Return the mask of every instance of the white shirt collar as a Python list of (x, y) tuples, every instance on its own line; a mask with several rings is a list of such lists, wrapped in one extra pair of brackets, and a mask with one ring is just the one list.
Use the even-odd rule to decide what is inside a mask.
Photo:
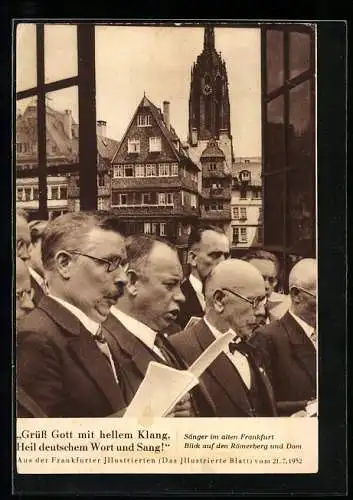
[[(206, 317), (205, 315), (203, 318), (203, 319), (207, 326), (210, 330), (214, 336), (216, 339), (224, 334), (221, 332), (215, 327), (210, 323)], [(234, 331), (234, 338), (238, 337), (237, 336), (237, 335)]]
[(309, 338), (309, 340), (314, 332), (314, 328), (311, 326), (301, 318), (296, 315), (290, 310), (289, 311), (289, 312), (292, 316), (302, 328), (303, 329), (305, 333)]
[(190, 283), (198, 295), (199, 294), (203, 295), (203, 286), (201, 281), (197, 278), (194, 275), (190, 274), (189, 279)]
[(47, 295), (61, 304), (75, 316), (76, 316), (85, 328), (93, 335), (97, 334), (101, 324), (89, 318), (85, 313), (83, 313), (80, 309), (66, 301), (51, 294)]
[(154, 349), (155, 340), (157, 332), (138, 320), (123, 312), (115, 306), (112, 306), (110, 311), (124, 326), (130, 332), (152, 350)]
[(36, 271), (31, 267), (29, 265), (28, 268), (29, 272), (33, 278), (38, 284), (42, 289), (45, 289), (45, 282), (43, 277)]

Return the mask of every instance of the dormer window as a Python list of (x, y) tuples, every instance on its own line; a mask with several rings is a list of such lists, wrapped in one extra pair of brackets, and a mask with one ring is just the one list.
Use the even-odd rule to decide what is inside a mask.
[(248, 170), (244, 170), (240, 172), (239, 177), (241, 182), (250, 181), (251, 177), (250, 172)]
[(140, 151), (140, 143), (139, 139), (128, 139), (128, 153), (139, 153)]
[(152, 152), (160, 152), (161, 150), (161, 137), (150, 137), (149, 140), (149, 151)]
[(137, 116), (137, 126), (140, 127), (146, 127), (151, 126), (151, 115), (142, 115), (142, 114)]

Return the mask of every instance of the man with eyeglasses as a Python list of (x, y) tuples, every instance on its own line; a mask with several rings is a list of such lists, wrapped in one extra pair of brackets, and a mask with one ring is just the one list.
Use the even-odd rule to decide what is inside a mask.
[(105, 417), (117, 412), (126, 407), (122, 392), (119, 369), (115, 364), (111, 352), (102, 332), (101, 325), (108, 315), (110, 308), (122, 294), (126, 279), (126, 254), (125, 243), (117, 219), (109, 214), (79, 212), (65, 214), (50, 221), (43, 234), (42, 243), (42, 259), (49, 293), (42, 298), (37, 307), (21, 323), (17, 338), (17, 383), (48, 417)]
[(17, 209), (16, 212), (16, 256), (20, 257), (24, 262), (28, 262), (31, 256), (31, 249), (32, 247), (29, 227), (27, 219), (27, 213), (21, 209)]
[(284, 294), (276, 292), (275, 289), (278, 284), (279, 268), (279, 263), (277, 257), (270, 252), (263, 250), (256, 249), (250, 251), (241, 258), (253, 265), (261, 274), (265, 283), (266, 296), (265, 311), (266, 313), (263, 319), (263, 324), (268, 324), (273, 320), (278, 319), (285, 314), (289, 307), (290, 301), (288, 296)]
[(17, 257), (16, 260), (16, 327), (18, 329), (19, 321), (31, 311), (34, 309), (33, 298), (33, 289), (31, 288), (29, 271), (26, 265), (21, 258)]
[(255, 268), (246, 262), (236, 259), (230, 259), (218, 264), (207, 278), (205, 287), (206, 311), (204, 318), (171, 337), (171, 342), (188, 364), (194, 362), (200, 355), (215, 339), (231, 329), (234, 333), (234, 339), (201, 376), (201, 380), (208, 391), (216, 407), (216, 417), (268, 417), (276, 415), (275, 404), (272, 388), (255, 350), (247, 341), (254, 329), (258, 327), (258, 319), (264, 313), (265, 288), (262, 276)]
[(266, 361), (267, 370), (273, 386), (279, 414), (286, 416), (304, 411), (310, 401), (316, 399), (316, 373), (317, 351), (316, 326), (316, 295), (317, 267), (315, 259), (305, 258), (296, 263), (289, 274), (289, 286), (291, 303), (289, 310), (282, 318), (259, 330), (255, 333), (251, 341), (254, 346), (263, 352), (263, 357)]
[(177, 324), (179, 324), (183, 329), (192, 317), (203, 317), (205, 309), (204, 284), (208, 275), (216, 265), (229, 257), (229, 239), (221, 228), (207, 225), (201, 225), (193, 228), (189, 236), (188, 243), (188, 263), (190, 267), (190, 274), (183, 282), (181, 286), (182, 291), (185, 297), (185, 302), (181, 305), (177, 320)]

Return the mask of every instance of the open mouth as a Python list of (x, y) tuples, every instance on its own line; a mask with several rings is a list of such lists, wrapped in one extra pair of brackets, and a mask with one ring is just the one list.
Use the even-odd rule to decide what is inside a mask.
[(176, 310), (172, 310), (174, 311), (169, 311), (166, 315), (166, 317), (174, 321), (176, 321), (176, 320), (178, 316), (178, 312), (180, 311)]

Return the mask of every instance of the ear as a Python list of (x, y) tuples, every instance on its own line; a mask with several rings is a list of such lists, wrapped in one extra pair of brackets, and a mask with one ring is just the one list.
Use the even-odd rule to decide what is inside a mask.
[(135, 270), (129, 269), (126, 274), (128, 279), (127, 283), (125, 286), (126, 290), (133, 296), (137, 296), (137, 284), (139, 280), (139, 277)]
[(292, 287), (290, 290), (290, 295), (291, 299), (294, 304), (297, 304), (301, 302), (301, 293), (299, 289), (295, 287)]
[(213, 304), (216, 311), (220, 313), (223, 312), (224, 308), (224, 303), (225, 295), (223, 291), (221, 290), (216, 290), (213, 295)]
[(196, 263), (197, 253), (195, 250), (189, 250), (188, 254), (187, 263), (192, 267), (196, 267)]
[(73, 262), (73, 257), (67, 252), (63, 250), (57, 252), (54, 258), (55, 264), (56, 264), (56, 268), (60, 275), (66, 280), (70, 278), (71, 273), (71, 269)]

